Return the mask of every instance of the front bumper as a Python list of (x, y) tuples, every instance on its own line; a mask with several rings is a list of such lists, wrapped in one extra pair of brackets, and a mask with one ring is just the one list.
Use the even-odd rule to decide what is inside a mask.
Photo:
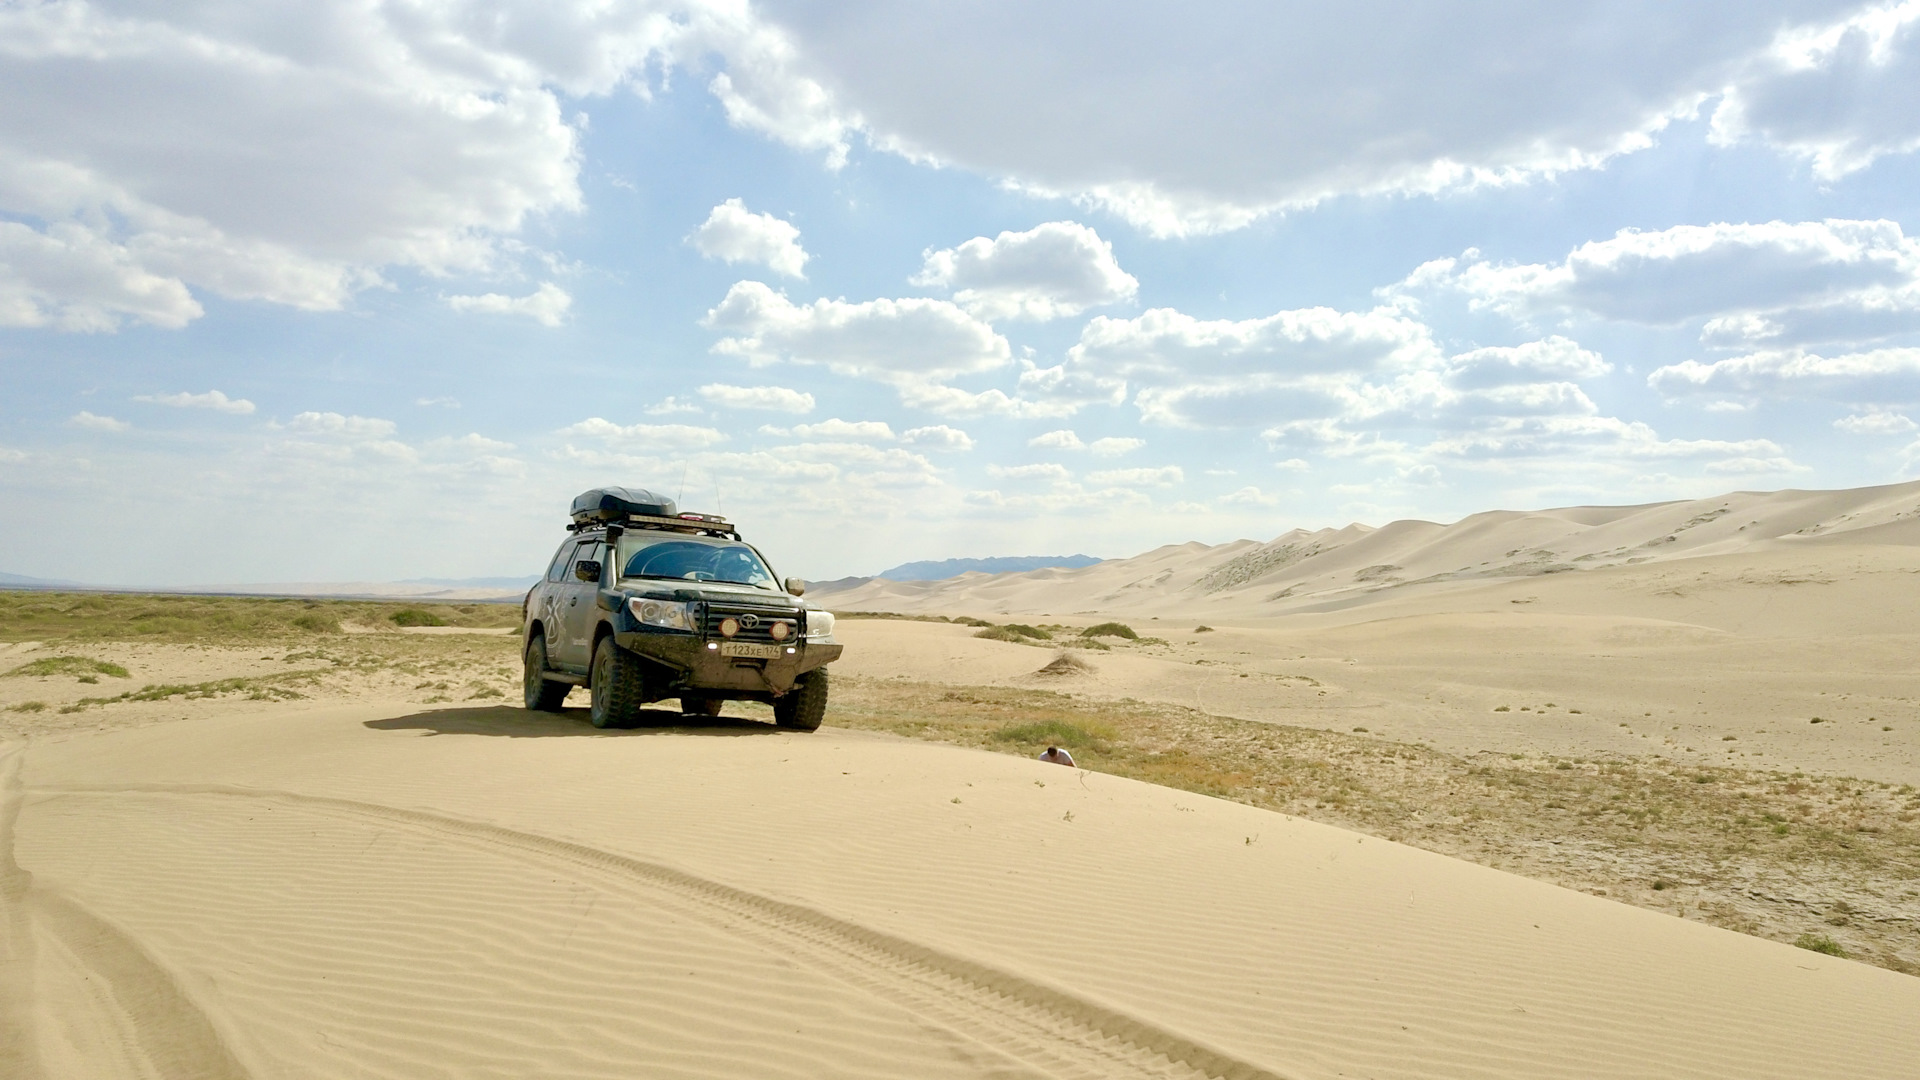
[(752, 659), (723, 656), (707, 642), (693, 635), (629, 631), (614, 634), (615, 643), (662, 668), (659, 679), (649, 679), (649, 697), (699, 696), (700, 692), (745, 699), (772, 700), (789, 692), (800, 675), (833, 662), (842, 654), (843, 645), (801, 642), (786, 647), (773, 659)]

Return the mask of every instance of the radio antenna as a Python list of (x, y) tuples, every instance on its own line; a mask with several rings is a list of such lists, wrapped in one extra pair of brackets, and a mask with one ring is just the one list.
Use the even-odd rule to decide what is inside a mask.
[(676, 504), (684, 502), (684, 490), (688, 467), (688, 463), (683, 460), (683, 471), (676, 497)]

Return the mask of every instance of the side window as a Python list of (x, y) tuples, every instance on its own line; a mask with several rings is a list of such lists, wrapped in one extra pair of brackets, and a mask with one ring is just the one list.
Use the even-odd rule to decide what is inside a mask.
[(553, 583), (558, 583), (565, 580), (570, 571), (572, 561), (571, 556), (578, 545), (576, 541), (570, 539), (562, 544), (547, 572), (546, 581)]

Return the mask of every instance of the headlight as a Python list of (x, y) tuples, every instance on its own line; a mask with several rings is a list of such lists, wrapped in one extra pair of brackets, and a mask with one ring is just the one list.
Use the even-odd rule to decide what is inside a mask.
[(810, 609), (806, 613), (807, 632), (806, 637), (810, 641), (832, 640), (836, 617), (831, 612)]
[(636, 620), (647, 625), (691, 632), (696, 629), (694, 618), (694, 603), (665, 601), (635, 597), (628, 600), (628, 609)]

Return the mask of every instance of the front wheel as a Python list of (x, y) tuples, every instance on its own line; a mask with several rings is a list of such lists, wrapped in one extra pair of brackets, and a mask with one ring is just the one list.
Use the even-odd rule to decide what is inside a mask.
[(529, 643), (524, 656), (523, 689), (525, 707), (529, 710), (552, 712), (559, 710), (570, 689), (567, 684), (551, 681), (545, 677), (548, 669), (546, 645), (543, 634), (535, 634)]
[(822, 666), (806, 674), (794, 689), (775, 701), (773, 706), (777, 725), (783, 728), (802, 731), (818, 730), (823, 721), (828, 698), (828, 670)]
[(630, 652), (619, 647), (612, 637), (603, 637), (594, 651), (591, 677), (589, 718), (593, 726), (600, 729), (627, 727), (637, 721), (644, 691), (644, 673), (639, 659)]

